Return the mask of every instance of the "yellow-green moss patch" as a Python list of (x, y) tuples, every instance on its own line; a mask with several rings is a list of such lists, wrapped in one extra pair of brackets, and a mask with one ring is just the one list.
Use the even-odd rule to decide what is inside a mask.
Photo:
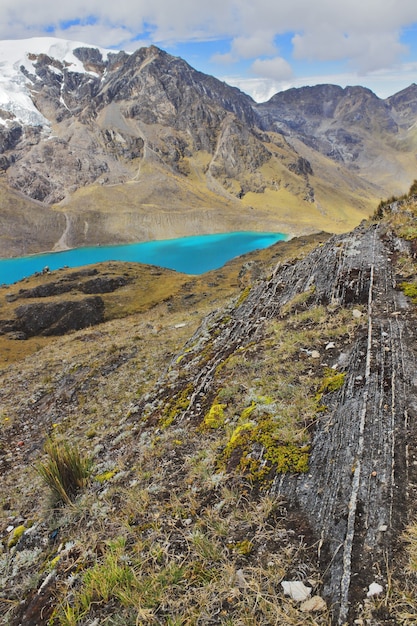
[(326, 368), (325, 373), (322, 384), (319, 389), (319, 394), (327, 393), (336, 391), (343, 386), (345, 380), (346, 372), (339, 372), (336, 370), (330, 368)]
[(110, 480), (116, 474), (117, 470), (118, 469), (114, 469), (102, 473), (96, 476), (95, 476), (94, 480), (100, 483), (103, 483)]
[(405, 295), (410, 298), (413, 304), (417, 304), (417, 284), (415, 283), (402, 282), (399, 286)]
[(224, 410), (227, 406), (227, 404), (222, 404), (214, 402), (210, 409), (206, 414), (204, 418), (204, 426), (208, 428), (216, 429), (220, 427), (224, 424), (225, 417)]
[(224, 450), (224, 458), (227, 463), (235, 452), (238, 457), (237, 466), (249, 479), (258, 482), (262, 482), (273, 473), (304, 473), (308, 471), (309, 445), (299, 445), (289, 441), (283, 441), (280, 437), (280, 423), (270, 416), (263, 416), (258, 423), (252, 421), (239, 424), (232, 433)]
[(26, 530), (26, 527), (23, 525), (19, 525), (14, 529), (8, 542), (8, 548), (10, 548), (16, 545)]
[(160, 428), (166, 428), (171, 425), (177, 416), (188, 408), (190, 401), (190, 396), (193, 390), (193, 386), (191, 383), (176, 394), (174, 396), (167, 404), (164, 409), (163, 417), (160, 420)]
[(251, 290), (251, 286), (247, 286), (241, 293), (237, 301), (236, 306), (237, 307), (238, 307), (247, 299), (249, 295)]

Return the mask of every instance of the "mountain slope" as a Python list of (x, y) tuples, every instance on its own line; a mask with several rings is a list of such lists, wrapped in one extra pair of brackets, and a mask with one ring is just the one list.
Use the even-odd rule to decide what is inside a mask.
[[(3, 183), (54, 210), (64, 228), (53, 244), (57, 247), (129, 241), (241, 229), (275, 230), (298, 234), (315, 230), (346, 231), (371, 212), (376, 200), (390, 192), (403, 191), (412, 181), (416, 164), (414, 132), (409, 125), (413, 109), (413, 91), (383, 102), (366, 89), (323, 86), (283, 92), (260, 106), (241, 91), (195, 70), (182, 60), (151, 46), (130, 54), (101, 50), (72, 42), (47, 38), (12, 42), (0, 42), (0, 165)], [(1, 256), (23, 253), (23, 248), (11, 247), (9, 240), (0, 233)], [(38, 232), (35, 250), (50, 249), (50, 237)], [(35, 225), (36, 217), (28, 211), (16, 214), (16, 228), (24, 218)]]
[(403, 193), (416, 167), (414, 155), (415, 139), (411, 128), (415, 121), (415, 101), (416, 91), (413, 86), (385, 100), (381, 100), (370, 90), (360, 87), (341, 87), (333, 85), (320, 85), (290, 90), (276, 94), (268, 102), (257, 106), (265, 127), (281, 131), (291, 144), (298, 148), (300, 141), (322, 154), (356, 172), (364, 179), (383, 189), (388, 185), (393, 193)]
[[(3, 540), (0, 560), (3, 591), (0, 600), (8, 624), (124, 623), (185, 624), (344, 624), (362, 620), (371, 625), (390, 623), (412, 624), (415, 613), (415, 565), (408, 564), (401, 535), (415, 515), (416, 398), (415, 367), (416, 238), (417, 198), (411, 197), (380, 208), (379, 219), (343, 235), (289, 241), (244, 259), (204, 277), (179, 281), (174, 293), (152, 308), (53, 340), (35, 354), (1, 371)], [(73, 502), (48, 508), (46, 487), (34, 470), (47, 434), (58, 442), (72, 442), (83, 455), (92, 457), (91, 481), (73, 496)], [(311, 605), (286, 597), (284, 583), (295, 583), (315, 600)], [(29, 285), (7, 287), (9, 307), (29, 297)], [(132, 287), (127, 284), (111, 296), (113, 311), (123, 302)], [(53, 276), (36, 277), (36, 297)]]
[(0, 180), (1, 226), (1, 242), (2, 250), (8, 251), (10, 256), (43, 252), (45, 248), (52, 249), (65, 228), (65, 216), (54, 211), (44, 204), (33, 200), (27, 196), (11, 188), (4, 181)]

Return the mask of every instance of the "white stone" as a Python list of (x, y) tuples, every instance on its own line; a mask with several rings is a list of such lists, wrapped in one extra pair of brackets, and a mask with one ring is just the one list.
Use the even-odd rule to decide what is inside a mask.
[(371, 597), (379, 594), (383, 592), (383, 587), (379, 584), (375, 582), (374, 582), (369, 585), (369, 590), (367, 593), (367, 597)]
[(293, 600), (301, 602), (305, 601), (310, 595), (312, 590), (311, 588), (306, 586), (300, 581), (282, 581), (281, 584), (284, 590), (284, 594), (290, 596)]
[(330, 342), (326, 345), (325, 349), (327, 350), (335, 348), (335, 344), (334, 342)]
[(362, 315), (361, 311), (357, 309), (353, 309), (352, 312), (353, 317), (356, 318), (360, 318)]
[(316, 350), (312, 350), (310, 355), (312, 359), (313, 358), (316, 359), (320, 358), (320, 353)]

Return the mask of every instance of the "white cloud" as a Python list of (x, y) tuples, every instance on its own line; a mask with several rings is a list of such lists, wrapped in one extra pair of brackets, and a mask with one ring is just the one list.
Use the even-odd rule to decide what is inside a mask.
[[(255, 59), (253, 67), (263, 72), (279, 71), (278, 56), (284, 56), (284, 51), (275, 48), (274, 37), (282, 34), (293, 35), (293, 56), (295, 60), (326, 61), (343, 60), (353, 69), (363, 73), (394, 66), (406, 51), (399, 41), (401, 29), (417, 21), (417, 2), (413, 0), (293, 0), (287, 2), (272, 0), (183, 0), (176, 2), (169, 0), (72, 0), (66, 3), (53, 0), (0, 0), (0, 39), (37, 36), (47, 33), (66, 38), (70, 37), (103, 46), (131, 49), (138, 46), (135, 38), (140, 37), (141, 42), (154, 43), (163, 47), (176, 42), (219, 40), (229, 39), (231, 43), (228, 53), (215, 57), (217, 61), (237, 61), (243, 59)], [(286, 63), (292, 62), (291, 54), (285, 50)], [(281, 60), (281, 72), (289, 71)], [(64, 28), (66, 23), (70, 23), (70, 28)]]
[(277, 53), (277, 49), (273, 42), (273, 33), (269, 36), (264, 32), (262, 33), (256, 33), (250, 36), (242, 37), (236, 37), (232, 42), (232, 54), (238, 58), (248, 59), (264, 55), (273, 55)]
[(293, 37), (292, 41), (294, 48), (294, 58), (325, 61), (346, 60), (354, 67), (364, 73), (393, 64), (406, 52), (406, 47), (398, 42), (399, 36), (396, 32), (384, 32), (364, 35), (358, 31), (351, 34), (335, 31), (329, 24), (320, 26), (317, 30), (303, 35), (297, 34)]
[(264, 102), (268, 100), (276, 93), (288, 88), (290, 85), (284, 82), (263, 78), (247, 78), (239, 76), (223, 76), (222, 79), (228, 84), (239, 88), (240, 90), (249, 95), (257, 102)]
[(253, 62), (251, 66), (251, 72), (259, 77), (269, 78), (280, 81), (289, 79), (292, 75), (292, 71), (291, 67), (287, 61), (279, 56), (271, 59), (258, 59)]
[[(110, 48), (114, 47), (130, 51), (132, 46), (131, 42), (132, 34), (129, 30), (121, 27), (109, 30), (101, 25), (75, 25), (65, 29), (59, 28), (54, 32), (54, 36), (59, 38), (79, 41), (88, 44), (106, 48)], [(149, 45), (150, 41), (136, 41), (133, 47), (134, 49), (140, 47), (141, 45), (145, 46)]]
[(231, 48), (229, 52), (221, 54), (216, 54), (212, 55), (211, 60), (213, 62), (226, 65), (235, 63), (242, 59), (252, 59), (255, 57), (266, 55), (274, 55), (277, 53), (277, 49), (273, 42), (273, 34), (268, 38), (265, 33), (260, 34), (256, 33), (251, 36), (245, 37), (236, 37), (231, 42)]
[(212, 55), (211, 60), (213, 62), (222, 65), (228, 65), (232, 64), (236, 62), (236, 57), (230, 52), (222, 54), (216, 54)]
[[(358, 72), (345, 72), (337, 74), (321, 74), (288, 78), (280, 80), (264, 77), (253, 77), (249, 78), (233, 75), (221, 76), (222, 80), (240, 89), (251, 96), (257, 102), (265, 102), (278, 92), (295, 87), (312, 86), (319, 84), (330, 84), (339, 85), (343, 87), (350, 86), (363, 85), (363, 78)], [(390, 70), (386, 69), (371, 72), (367, 75), (366, 86), (370, 89), (379, 97), (384, 99), (408, 87), (411, 83), (416, 82), (417, 72), (417, 60), (416, 62), (399, 65)]]

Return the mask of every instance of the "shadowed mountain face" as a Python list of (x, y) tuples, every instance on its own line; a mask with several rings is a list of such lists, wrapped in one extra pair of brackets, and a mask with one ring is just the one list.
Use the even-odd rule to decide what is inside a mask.
[(404, 161), (405, 154), (411, 145), (415, 145), (413, 125), (416, 119), (416, 86), (412, 85), (407, 89), (386, 100), (381, 100), (370, 90), (360, 87), (347, 87), (343, 89), (332, 84), (290, 90), (276, 94), (266, 103), (258, 105), (257, 109), (263, 120), (265, 127), (282, 132), (291, 145), (298, 146), (300, 142), (338, 163), (359, 174), (371, 182), (384, 188), (388, 181), (392, 189), (396, 189), (405, 183), (415, 165), (415, 161), (412, 157), (408, 163)]
[(413, 127), (417, 98), (415, 85), (384, 101), (365, 88), (325, 85), (295, 89), (275, 95), (268, 103), (259, 104), (237, 89), (191, 68), (187, 63), (152, 46), (129, 55), (122, 52), (104, 57), (98, 49), (79, 47), (72, 51), (83, 70), (46, 53), (30, 54), (16, 72), (16, 81), (37, 108), (24, 123), (17, 110), (0, 110), (0, 164), (6, 200), (17, 191), (24, 195), (27, 203), (7, 221), (9, 232), (22, 233), (35, 222), (34, 201), (43, 205), (45, 224), (33, 241), (23, 236), (21, 244), (0, 233), (1, 256), (86, 244), (111, 243), (229, 230), (246, 229), (279, 230), (295, 234), (323, 228), (335, 232), (347, 230), (373, 209), (376, 198), (406, 190), (414, 176), (416, 164), (416, 142)]

